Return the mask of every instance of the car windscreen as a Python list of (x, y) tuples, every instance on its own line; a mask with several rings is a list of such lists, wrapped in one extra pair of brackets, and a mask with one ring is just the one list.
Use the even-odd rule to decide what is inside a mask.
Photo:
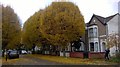
[(17, 51), (11, 51), (10, 54), (17, 54)]

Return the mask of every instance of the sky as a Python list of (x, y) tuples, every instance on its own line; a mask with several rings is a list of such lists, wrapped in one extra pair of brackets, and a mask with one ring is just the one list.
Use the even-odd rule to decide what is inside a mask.
[[(120, 0), (66, 0), (72, 2), (78, 6), (79, 8), (79, 9), (84, 17), (85, 23), (89, 22), (93, 14), (99, 15), (100, 16), (107, 17), (115, 14), (118, 13), (118, 3)], [(56, 0), (0, 0), (0, 4), (4, 4), (5, 6), (7, 5), (11, 6), (20, 18), (22, 23), (23, 25), (25, 21), (36, 12), (41, 9), (43, 9), (48, 6), (54, 1), (58, 1)]]

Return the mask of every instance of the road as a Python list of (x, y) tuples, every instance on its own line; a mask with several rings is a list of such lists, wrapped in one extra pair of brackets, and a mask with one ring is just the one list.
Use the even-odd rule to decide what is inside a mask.
[[(64, 63), (66, 64), (55, 62), (54, 63), (51, 59), (51, 61), (45, 60), (42, 59), (45, 58), (49, 58), (57, 60), (63, 59), (61, 61), (73, 62), (72, 61), (76, 64), (75, 65), (89, 64), (87, 63), (89, 63), (97, 65), (99, 64), (104, 65), (116, 65), (116, 63), (112, 63), (101, 60), (97, 59), (99, 60), (94, 60), (94, 61), (90, 59), (91, 60), (87, 59), (82, 59), (78, 58), (80, 59), (74, 58), (69, 58), (69, 59), (61, 57), (46, 56), (42, 55), (33, 55), (29, 54), (31, 55), (27, 54), (29, 55), (20, 55), (20, 58), (14, 59), (8, 59), (6, 62), (5, 58), (2, 58), (2, 65), (21, 65), (19, 66), (24, 65), (31, 65), (29, 66), (34, 65), (57, 65), (58, 66), (59, 65), (64, 66), (69, 65), (73, 65), (65, 62)], [(76, 62), (81, 62), (77, 64), (76, 63)]]
[(39, 58), (40, 59), (26, 55), (20, 55), (20, 58), (18, 59), (8, 59), (8, 61), (5, 61), (1, 64), (6, 65), (64, 65), (60, 63), (59, 63), (46, 60), (43, 60)]

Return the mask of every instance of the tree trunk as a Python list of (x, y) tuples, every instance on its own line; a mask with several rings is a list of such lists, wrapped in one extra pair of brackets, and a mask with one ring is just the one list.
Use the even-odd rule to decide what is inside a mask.
[(63, 50), (63, 57), (65, 57), (65, 48), (63, 48), (62, 52)]
[(35, 54), (35, 51), (34, 48), (32, 54)]
[(71, 51), (72, 53), (72, 43), (70, 43)]

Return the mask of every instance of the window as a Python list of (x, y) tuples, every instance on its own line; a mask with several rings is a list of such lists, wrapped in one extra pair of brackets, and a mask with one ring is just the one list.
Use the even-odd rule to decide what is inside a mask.
[(98, 31), (97, 27), (93, 27), (95, 28), (89, 28), (89, 37), (97, 37), (98, 35), (97, 31), (98, 33)]
[(98, 42), (95, 42), (95, 52), (98, 52)]
[(102, 48), (103, 52), (105, 52), (106, 46), (105, 42), (102, 42)]
[(94, 31), (94, 37), (97, 37), (97, 28), (95, 26)]
[(94, 51), (94, 43), (92, 41), (90, 44), (90, 51)]
[(93, 37), (93, 28), (90, 28), (89, 31), (89, 37)]

